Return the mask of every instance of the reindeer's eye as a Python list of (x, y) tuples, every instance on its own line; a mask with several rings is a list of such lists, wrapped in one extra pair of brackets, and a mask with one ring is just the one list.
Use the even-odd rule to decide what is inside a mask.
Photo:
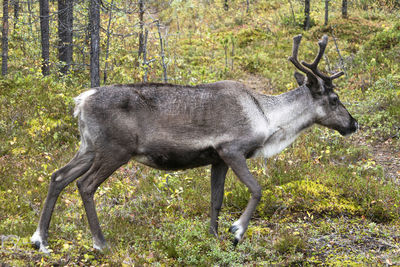
[(334, 96), (330, 98), (330, 104), (334, 106), (337, 106), (339, 103), (339, 98), (336, 96)]

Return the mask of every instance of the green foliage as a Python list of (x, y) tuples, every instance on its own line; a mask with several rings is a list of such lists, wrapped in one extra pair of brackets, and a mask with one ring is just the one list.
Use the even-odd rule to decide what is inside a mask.
[(160, 241), (155, 244), (157, 250), (161, 250), (159, 257), (165, 257), (172, 258), (176, 264), (183, 265), (208, 266), (217, 263), (223, 265), (239, 264), (243, 262), (244, 258), (239, 251), (235, 251), (232, 246), (218, 242), (208, 234), (208, 230), (202, 222), (197, 219), (191, 220), (179, 219), (175, 221), (165, 224), (155, 232), (157, 236), (160, 236)]
[(371, 139), (386, 140), (389, 138), (398, 137), (400, 126), (400, 92), (399, 88), (400, 82), (400, 76), (390, 74), (385, 77), (379, 78), (368, 90), (363, 93), (364, 100), (362, 104), (364, 109), (368, 108), (366, 112), (360, 114), (359, 119), (365, 130)]
[(254, 74), (259, 73), (263, 73), (264, 70), (268, 67), (270, 62), (269, 55), (269, 54), (261, 52), (249, 56), (249, 57), (244, 59), (242, 63), (243, 69), (248, 72)]
[(303, 239), (299, 235), (295, 235), (286, 231), (281, 234), (281, 235), (274, 243), (274, 247), (276, 251), (282, 254), (293, 254), (297, 252), (301, 252), (304, 251), (305, 247), (305, 243)]
[[(288, 12), (281, 18), (281, 20), (283, 25), (286, 26), (293, 26), (296, 28), (304, 29), (305, 16), (304, 13), (295, 13), (294, 16)], [(310, 16), (310, 28), (314, 27), (316, 24), (316, 22), (313, 16)]]
[(365, 9), (371, 8), (390, 8), (388, 9), (398, 8), (400, 4), (398, 0), (377, 0), (379, 1), (373, 0), (360, 0), (360, 2), (361, 6)]
[(398, 45), (400, 41), (400, 23), (396, 23), (392, 28), (386, 28), (382, 31), (377, 34), (370, 40), (365, 44), (365, 49), (369, 50), (372, 49), (383, 50), (387, 50), (393, 48), (393, 47)]
[(266, 31), (260, 28), (244, 28), (238, 32), (236, 37), (238, 41), (238, 45), (241, 49), (248, 46), (254, 42), (258, 42), (263, 41), (268, 37), (268, 35)]

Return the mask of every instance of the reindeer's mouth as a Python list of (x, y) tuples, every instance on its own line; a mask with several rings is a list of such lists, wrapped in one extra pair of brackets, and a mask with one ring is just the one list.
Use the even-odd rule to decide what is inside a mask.
[(359, 125), (357, 121), (354, 119), (352, 119), (348, 127), (341, 129), (338, 130), (340, 134), (344, 136), (348, 136), (355, 132), (359, 129)]

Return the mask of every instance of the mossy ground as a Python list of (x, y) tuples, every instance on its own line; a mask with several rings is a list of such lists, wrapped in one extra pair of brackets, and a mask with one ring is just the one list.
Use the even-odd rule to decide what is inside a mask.
[[(345, 68), (347, 75), (337, 83), (339, 95), (361, 126), (360, 131), (348, 139), (332, 131), (316, 127), (306, 133), (282, 153), (268, 160), (249, 160), (250, 170), (263, 187), (263, 197), (243, 242), (234, 250), (231, 245), (232, 236), (226, 231), (238, 217), (248, 201), (249, 193), (232, 173), (228, 173), (224, 204), (220, 220), (220, 239), (208, 236), (209, 186), (209, 167), (177, 172), (158, 171), (132, 162), (121, 168), (99, 188), (95, 198), (102, 227), (110, 246), (109, 250), (98, 252), (92, 249), (91, 237), (83, 207), (75, 185), (68, 186), (59, 199), (51, 222), (49, 243), (53, 253), (49, 256), (38, 253), (28, 241), (35, 229), (51, 175), (71, 158), (79, 146), (79, 134), (75, 120), (72, 116), (73, 98), (87, 86), (87, 70), (77, 70), (70, 76), (60, 77), (55, 74), (45, 78), (32, 68), (20, 67), (29, 64), (40, 67), (37, 58), (25, 58), (25, 65), (16, 57), (23, 45), (15, 36), (10, 39), (10, 46), (15, 50), (9, 77), (0, 79), (0, 234), (1, 238), (0, 263), (15, 266), (81, 265), (104, 266), (157, 265), (161, 266), (260, 265), (400, 265), (400, 214), (399, 167), (400, 149), (399, 32), (397, 11), (374, 5), (367, 12), (356, 5), (351, 6), (349, 19), (340, 19), (340, 7), (332, 3), (329, 26), (323, 26), (322, 2), (313, 4), (314, 26), (306, 33), (292, 22), (289, 6), (278, 1), (254, 1), (249, 15), (242, 11), (244, 1), (233, 1), (230, 11), (223, 11), (221, 0), (212, 8), (195, 0), (196, 9), (177, 1), (173, 13), (168, 7), (157, 13), (161, 21), (171, 19), (171, 30), (175, 30), (178, 17), (181, 31), (169, 45), (171, 61), (168, 71), (173, 83), (193, 84), (224, 79), (242, 80), (257, 90), (275, 94), (294, 88), (293, 67), (286, 61), (291, 52), (291, 37), (301, 32), (304, 36), (300, 56), (309, 60), (316, 52), (316, 41), (323, 34), (334, 35), (343, 59), (341, 64), (332, 38), (326, 53), (329, 61), (325, 69)], [(114, 69), (110, 83), (136, 82), (140, 80), (141, 71), (132, 73), (133, 61), (122, 48), (115, 45), (114, 55), (120, 67)], [(161, 68), (155, 65), (149, 70), (150, 80), (160, 80)], [(296, 19), (301, 12), (301, 5), (293, 0)], [(128, 42), (127, 48), (138, 44)]]

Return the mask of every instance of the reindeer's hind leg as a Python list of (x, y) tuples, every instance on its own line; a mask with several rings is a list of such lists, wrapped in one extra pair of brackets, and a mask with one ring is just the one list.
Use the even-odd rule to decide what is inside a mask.
[(217, 164), (213, 164), (211, 168), (211, 209), (210, 216), (211, 218), (210, 223), (210, 227), (209, 232), (218, 238), (218, 218), (220, 210), (222, 205), (224, 193), (224, 187), (225, 179), (228, 167), (223, 161)]
[(93, 161), (94, 156), (94, 152), (87, 150), (83, 152), (81, 148), (70, 162), (66, 165), (52, 174), (48, 192), (47, 197), (42, 210), (38, 226), (36, 231), (31, 238), (31, 242), (38, 248), (43, 252), (48, 253), (47, 247), (48, 230), (52, 214), (54, 207), (59, 195), (64, 188), (69, 184), (87, 171), (88, 171)]
[(95, 209), (94, 196), (95, 192), (102, 182), (103, 182), (116, 170), (121, 166), (129, 161), (130, 155), (124, 151), (123, 147), (110, 146), (107, 151), (104, 147), (103, 152), (97, 152), (92, 166), (88, 172), (83, 177), (78, 180), (77, 185), (84, 205), (92, 235), (93, 236), (94, 248), (100, 250), (106, 247), (106, 243), (100, 227), (98, 217)]

